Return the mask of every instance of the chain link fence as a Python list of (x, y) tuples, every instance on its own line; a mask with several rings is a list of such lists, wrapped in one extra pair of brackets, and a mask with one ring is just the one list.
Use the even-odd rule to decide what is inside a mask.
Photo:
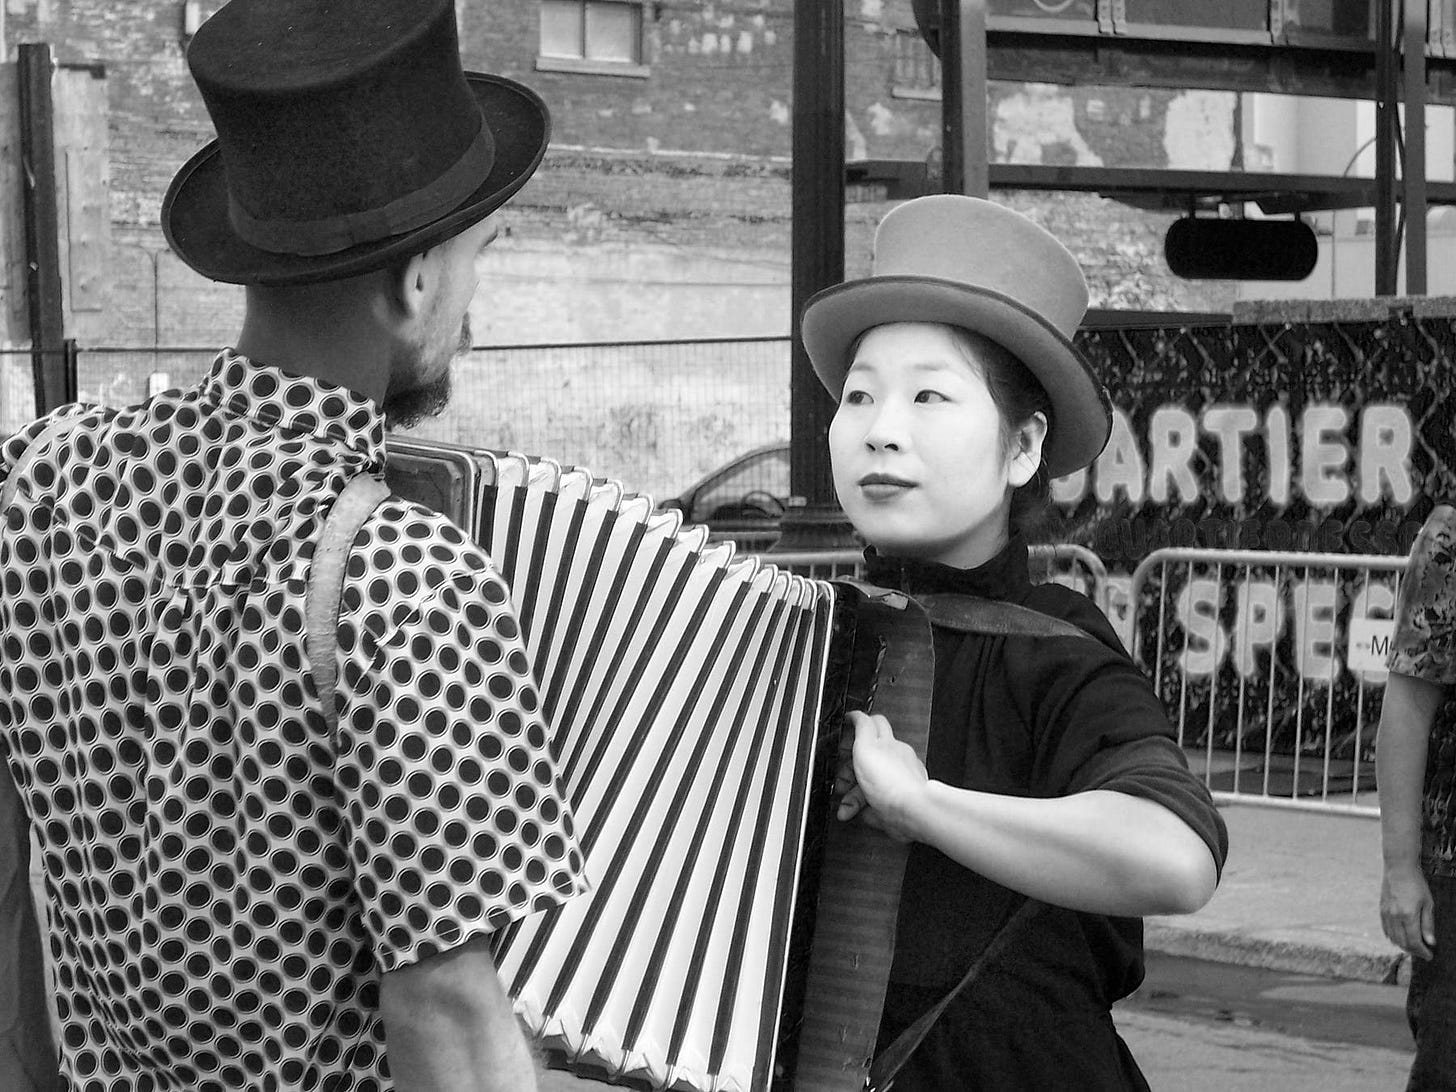
[[(412, 433), (425, 438), (540, 455), (585, 467), (660, 499), (674, 496), (712, 470), (755, 448), (789, 440), (790, 346), (788, 338), (671, 342), (477, 347), (456, 363), (454, 396), (443, 414), (420, 424)], [(77, 387), (81, 401), (117, 406), (132, 405), (162, 390), (193, 384), (209, 365), (217, 349), (176, 347), (153, 349), (97, 347), (79, 351)], [(11, 433), (33, 418), (35, 407), (29, 350), (0, 351), (0, 434)]]
[(564, 463), (580, 465), (660, 499), (673, 496), (710, 471), (756, 447), (788, 441), (790, 409), (790, 344), (788, 338), (477, 348), (456, 366), (454, 396), (443, 414), (420, 424), (414, 433), (426, 438), (547, 456)]

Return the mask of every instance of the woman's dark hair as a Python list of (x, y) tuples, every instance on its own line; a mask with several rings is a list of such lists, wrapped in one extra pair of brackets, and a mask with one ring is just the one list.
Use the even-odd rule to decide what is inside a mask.
[[(1051, 436), (1055, 428), (1051, 402), (1046, 390), (1021, 360), (999, 344), (984, 336), (962, 327), (951, 326), (952, 338), (969, 363), (981, 373), (1002, 420), (1002, 440), (1008, 453), (1015, 449), (1015, 428), (1037, 413), (1043, 414), (1047, 422), (1047, 436)], [(1029, 536), (1044, 519), (1050, 498), (1050, 481), (1043, 461), (1031, 479), (1012, 493), (1009, 518), (1012, 529)]]

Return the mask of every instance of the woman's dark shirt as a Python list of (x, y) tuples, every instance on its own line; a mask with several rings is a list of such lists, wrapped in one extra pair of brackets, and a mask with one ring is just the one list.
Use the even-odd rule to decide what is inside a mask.
[[(1191, 775), (1159, 701), (1142, 671), (1132, 663), (1104, 615), (1089, 599), (1059, 584), (1031, 584), (1025, 543), (1015, 537), (995, 558), (971, 570), (868, 554), (870, 582), (914, 593), (957, 592), (1016, 603), (1076, 624), (1094, 637), (1000, 637), (934, 629), (936, 664), (927, 763), (930, 777), (955, 787), (1028, 797), (1051, 798), (1094, 789), (1117, 791), (1157, 802), (1177, 815), (1206, 842), (1220, 870), (1227, 850), (1227, 831), (1206, 789)], [(1028, 1022), (1078, 1011), (1101, 1012), (1136, 988), (1143, 976), (1142, 921), (1048, 907), (1032, 919), (1027, 931), (970, 989), (980, 1020)], [(903, 888), (892, 981), (942, 992), (955, 984), (1022, 897), (958, 864), (929, 845), (912, 845)]]

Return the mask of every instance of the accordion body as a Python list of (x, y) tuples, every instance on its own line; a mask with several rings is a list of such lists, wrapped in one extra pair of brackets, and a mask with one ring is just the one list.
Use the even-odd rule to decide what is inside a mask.
[(387, 478), (393, 492), (448, 514), (485, 549), (509, 586), (538, 682), (561, 782), (572, 805), (591, 890), (562, 906), (515, 921), (496, 937), (494, 959), (519, 1014), (556, 1066), (641, 1088), (734, 1091), (861, 1089), (873, 1046), (891, 949), (903, 848), (866, 828), (829, 819), (829, 795), (845, 709), (875, 705), (922, 742), (929, 702), (929, 627), (911, 601), (861, 586), (812, 580), (742, 556), (616, 483), (549, 460), (391, 437)]

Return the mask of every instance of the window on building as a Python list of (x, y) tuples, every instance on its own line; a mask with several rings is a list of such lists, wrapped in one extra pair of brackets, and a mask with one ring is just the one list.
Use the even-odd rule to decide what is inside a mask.
[(892, 93), (895, 97), (939, 100), (941, 93), (941, 72), (939, 62), (916, 29), (898, 30), (893, 39), (893, 82)]
[(647, 75), (643, 60), (643, 5), (641, 0), (542, 0), (538, 68), (611, 74)]

